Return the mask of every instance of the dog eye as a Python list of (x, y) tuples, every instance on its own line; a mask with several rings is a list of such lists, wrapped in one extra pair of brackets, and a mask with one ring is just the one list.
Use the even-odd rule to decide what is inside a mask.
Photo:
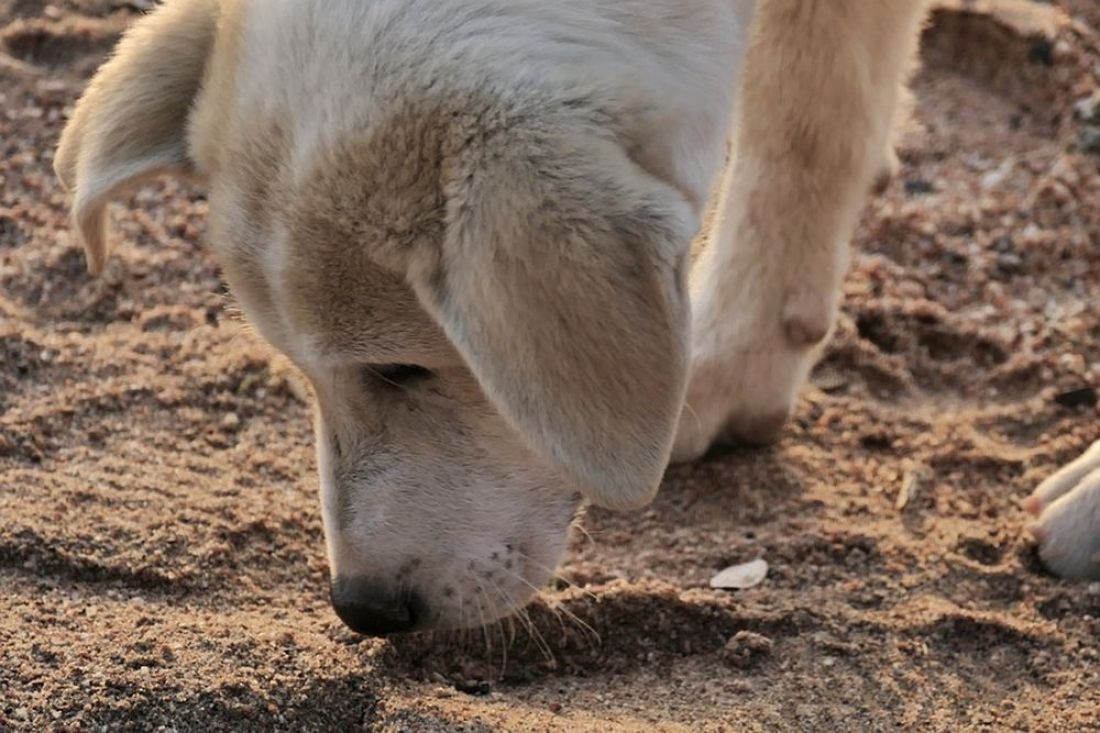
[(392, 364), (390, 365), (377, 365), (366, 368), (366, 372), (374, 380), (381, 380), (394, 386), (401, 387), (406, 387), (429, 378), (433, 375), (430, 370), (416, 365)]

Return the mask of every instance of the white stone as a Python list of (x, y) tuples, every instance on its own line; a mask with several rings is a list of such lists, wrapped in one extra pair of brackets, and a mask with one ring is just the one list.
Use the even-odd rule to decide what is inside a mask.
[(768, 564), (764, 559), (760, 558), (749, 562), (726, 568), (710, 579), (710, 588), (733, 590), (748, 589), (760, 584), (765, 578), (768, 572)]

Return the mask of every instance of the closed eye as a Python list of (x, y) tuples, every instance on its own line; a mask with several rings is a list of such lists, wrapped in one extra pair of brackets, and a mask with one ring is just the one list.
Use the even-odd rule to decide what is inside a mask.
[(431, 371), (421, 366), (404, 364), (389, 364), (385, 365), (373, 365), (364, 368), (365, 377), (374, 382), (382, 381), (394, 387), (407, 388), (417, 383), (430, 379), (434, 375)]

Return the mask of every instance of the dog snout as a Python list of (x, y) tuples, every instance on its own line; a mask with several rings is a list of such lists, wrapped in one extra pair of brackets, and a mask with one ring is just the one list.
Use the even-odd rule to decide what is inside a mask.
[(414, 631), (426, 616), (424, 605), (415, 592), (397, 590), (375, 581), (359, 578), (336, 578), (331, 585), (330, 595), (332, 604), (337, 615), (349, 628), (358, 633), (370, 636), (383, 636)]

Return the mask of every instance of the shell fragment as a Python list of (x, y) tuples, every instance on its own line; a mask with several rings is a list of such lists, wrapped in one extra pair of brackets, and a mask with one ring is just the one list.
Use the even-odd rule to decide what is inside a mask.
[(768, 572), (768, 564), (764, 559), (760, 558), (749, 562), (728, 567), (721, 571), (711, 579), (709, 584), (711, 588), (731, 590), (741, 590), (751, 588), (761, 583), (765, 578)]

